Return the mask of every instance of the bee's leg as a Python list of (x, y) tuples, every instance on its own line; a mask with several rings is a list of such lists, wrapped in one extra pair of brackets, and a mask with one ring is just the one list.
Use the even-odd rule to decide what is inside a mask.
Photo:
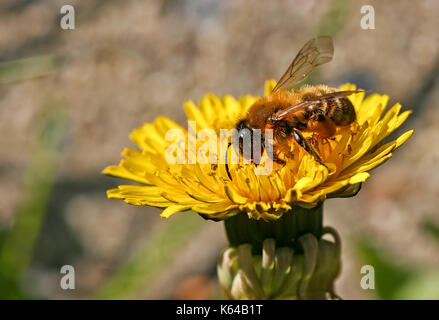
[(351, 154), (352, 153), (352, 149), (351, 144), (347, 144), (346, 152), (341, 153), (341, 156), (344, 158), (342, 159), (348, 158)]
[(229, 149), (232, 144), (233, 143), (228, 143), (225, 156), (225, 168), (228, 176), (231, 181), (233, 180), (229, 170), (229, 166), (228, 164), (229, 160), (228, 159), (228, 155)]
[(321, 143), (324, 144), (330, 144), (330, 140), (333, 141), (335, 140), (335, 138), (327, 137), (322, 137), (321, 139)]
[(292, 132), (292, 134), (297, 143), (316, 159), (320, 164), (324, 165), (321, 158), (313, 148), (308, 142), (304, 136), (302, 135), (300, 131), (294, 128)]
[(314, 132), (310, 138), (308, 138), (308, 140), (313, 146), (317, 146), (318, 144), (318, 142), (319, 136), (315, 133)]
[(348, 155), (351, 155), (352, 151), (352, 148), (350, 143), (349, 145), (348, 143), (347, 148)]

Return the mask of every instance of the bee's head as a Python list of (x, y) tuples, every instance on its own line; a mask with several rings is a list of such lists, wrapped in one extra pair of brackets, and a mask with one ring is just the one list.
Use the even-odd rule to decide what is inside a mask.
[[(238, 122), (235, 129), (237, 130), (237, 136), (234, 140), (232, 137), (232, 142), (237, 140), (238, 144), (233, 144), (234, 148), (238, 152), (246, 159), (250, 159), (254, 160), (253, 155), (253, 129), (248, 123), (246, 119), (245, 119)], [(231, 181), (232, 177), (229, 171), (228, 160), (228, 153), (227, 151), (225, 161), (226, 165), (226, 171)], [(227, 149), (228, 151), (232, 143), (228, 143)]]
[(246, 151), (250, 152), (249, 156), (251, 156), (252, 144), (253, 136), (253, 132), (252, 130), (245, 119), (238, 122), (238, 123), (236, 127), (238, 136), (239, 148), (239, 152), (242, 154), (246, 155)]
[[(248, 159), (252, 157), (252, 146), (253, 132), (245, 119), (238, 122), (236, 126), (237, 134), (237, 139), (238, 145), (234, 144), (233, 143), (234, 149)], [(225, 160), (226, 170), (229, 178), (232, 180), (232, 177), (229, 170), (228, 161), (228, 150), (226, 153)], [(232, 143), (228, 143), (227, 151), (232, 144)], [(232, 142), (235, 140), (232, 137)], [(237, 148), (240, 150), (236, 150)]]

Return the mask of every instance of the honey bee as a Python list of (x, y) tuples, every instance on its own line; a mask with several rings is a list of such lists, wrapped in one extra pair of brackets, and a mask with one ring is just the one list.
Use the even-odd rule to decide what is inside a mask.
[[(325, 85), (318, 85), (314, 86), (306, 85), (297, 90), (292, 89), (296, 85), (310, 74), (316, 67), (332, 60), (334, 51), (332, 38), (328, 36), (321, 36), (312, 39), (304, 45), (275, 86), (271, 94), (260, 99), (251, 106), (245, 118), (239, 121), (236, 126), (240, 143), (239, 148), (242, 153), (244, 141), (252, 141), (253, 129), (261, 129), (263, 142), (265, 129), (273, 129), (273, 160), (281, 164), (286, 162), (278, 156), (281, 152), (288, 153), (290, 148), (288, 142), (293, 139), (319, 162), (323, 164), (320, 156), (315, 150), (307, 139), (303, 136), (302, 132), (311, 132), (321, 138), (330, 138), (334, 136), (338, 127), (348, 126), (356, 120), (355, 108), (347, 97), (352, 94), (361, 91), (338, 91)], [(228, 165), (226, 158), (226, 170), (231, 180)]]

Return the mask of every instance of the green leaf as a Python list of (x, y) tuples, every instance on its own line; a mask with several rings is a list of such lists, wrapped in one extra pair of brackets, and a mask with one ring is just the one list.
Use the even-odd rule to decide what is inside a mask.
[(397, 299), (400, 291), (408, 282), (412, 280), (415, 275), (415, 270), (409, 267), (397, 263), (386, 253), (373, 244), (372, 244), (370, 240), (364, 238), (358, 241), (357, 247), (359, 251), (363, 265), (372, 265), (375, 271), (375, 291), (379, 299)]

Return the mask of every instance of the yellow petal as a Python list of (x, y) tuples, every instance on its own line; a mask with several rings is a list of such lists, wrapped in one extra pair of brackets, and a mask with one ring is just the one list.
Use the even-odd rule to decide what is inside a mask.
[(168, 218), (172, 215), (176, 213), (186, 211), (191, 209), (191, 206), (179, 205), (173, 205), (168, 207), (161, 213), (160, 217)]
[(188, 120), (193, 121), (197, 122), (196, 123), (197, 128), (203, 129), (205, 128), (209, 128), (209, 126), (201, 111), (200, 111), (192, 101), (189, 101), (184, 104), (184, 107)]
[(230, 184), (226, 184), (225, 186), (224, 184), (224, 189), (225, 193), (231, 202), (238, 204), (245, 204), (248, 200), (247, 198), (242, 196), (231, 187)]

